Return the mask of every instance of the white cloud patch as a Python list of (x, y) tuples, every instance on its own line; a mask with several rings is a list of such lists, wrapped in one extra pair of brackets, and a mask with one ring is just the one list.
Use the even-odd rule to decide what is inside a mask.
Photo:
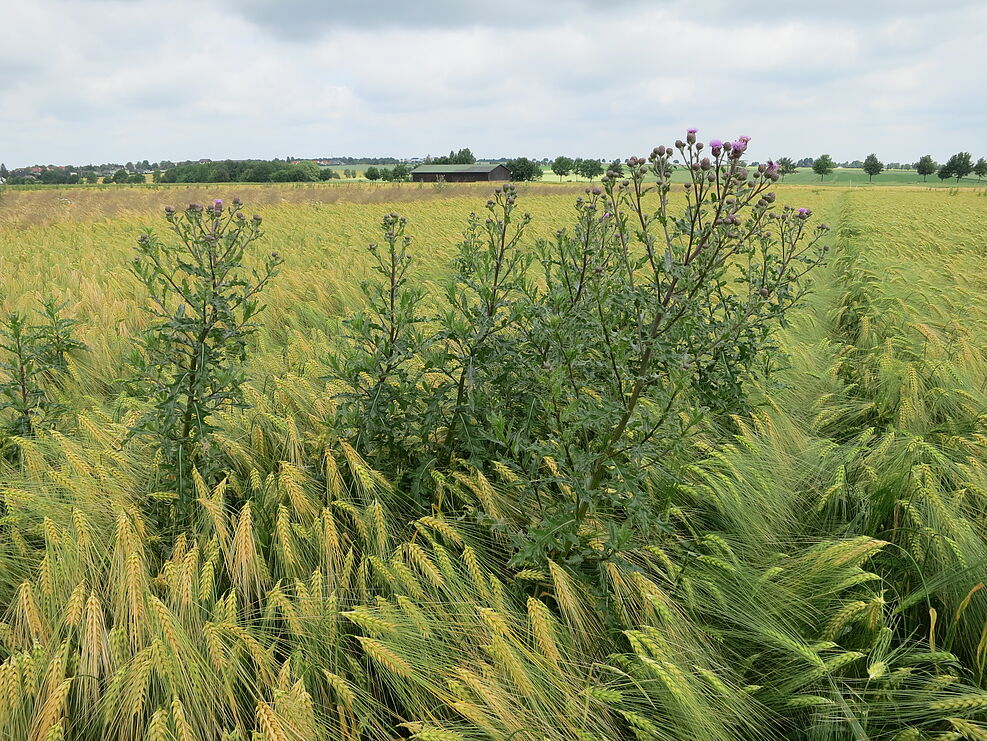
[(0, 17), (0, 159), (10, 166), (40, 163), (351, 154), (414, 156), (468, 146), (479, 155), (616, 156), (644, 152), (695, 124), (706, 137), (753, 136), (752, 156), (813, 156), (828, 150), (836, 159), (861, 158), (872, 150), (887, 160), (908, 161), (928, 152), (939, 158), (962, 148), (982, 155), (987, 117), (987, 9), (980, 1), (819, 3), (727, 2), (540, 0), (502, 0), (501, 4), (437, 0), (389, 2), (292, 0), (248, 0), (237, 7), (218, 0), (5, 0)]

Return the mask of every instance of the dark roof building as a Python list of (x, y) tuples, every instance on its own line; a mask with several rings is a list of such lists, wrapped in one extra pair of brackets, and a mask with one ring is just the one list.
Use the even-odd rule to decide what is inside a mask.
[(412, 170), (412, 180), (416, 182), (462, 182), (503, 181), (510, 180), (510, 171), (502, 164), (485, 164), (477, 163), (466, 165), (421, 165)]

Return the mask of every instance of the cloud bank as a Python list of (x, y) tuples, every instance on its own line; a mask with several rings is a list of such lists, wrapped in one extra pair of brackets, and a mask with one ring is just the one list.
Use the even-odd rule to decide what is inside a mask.
[(928, 152), (941, 159), (958, 149), (987, 154), (987, 5), (979, 1), (818, 3), (543, 0), (503, 0), (497, 4), (444, 0), (393, 1), (246, 0), (235, 5), (217, 0), (4, 0), (0, 14), (0, 161), (14, 165), (197, 158), (362, 155), (418, 156), (468, 146), (479, 156), (627, 156), (673, 140), (688, 126), (698, 126), (706, 137), (753, 136), (752, 156), (814, 156), (827, 151), (839, 160), (861, 158), (873, 150), (886, 160), (910, 161)]

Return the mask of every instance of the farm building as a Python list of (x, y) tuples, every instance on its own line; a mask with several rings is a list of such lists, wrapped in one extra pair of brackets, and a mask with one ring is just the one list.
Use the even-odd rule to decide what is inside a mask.
[(416, 182), (436, 182), (440, 180), (449, 182), (510, 181), (510, 174), (507, 168), (501, 164), (477, 164), (463, 165), (422, 165), (412, 170), (412, 180)]

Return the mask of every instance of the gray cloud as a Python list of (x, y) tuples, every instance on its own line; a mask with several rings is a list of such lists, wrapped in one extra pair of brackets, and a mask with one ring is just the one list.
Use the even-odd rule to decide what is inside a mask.
[(704, 1), (505, 0), (497, 5), (447, 0), (404, 2), (250, 0), (235, 6), (216, 0), (5, 0), (0, 16), (0, 159), (11, 165), (50, 162), (349, 154), (423, 155), (468, 145), (480, 155), (619, 156), (674, 139), (688, 125), (698, 125), (706, 136), (752, 135), (754, 156), (831, 154), (842, 160), (875, 151), (888, 160), (911, 160), (929, 151), (939, 158), (957, 149), (986, 150), (987, 9), (978, 1), (793, 3)]

